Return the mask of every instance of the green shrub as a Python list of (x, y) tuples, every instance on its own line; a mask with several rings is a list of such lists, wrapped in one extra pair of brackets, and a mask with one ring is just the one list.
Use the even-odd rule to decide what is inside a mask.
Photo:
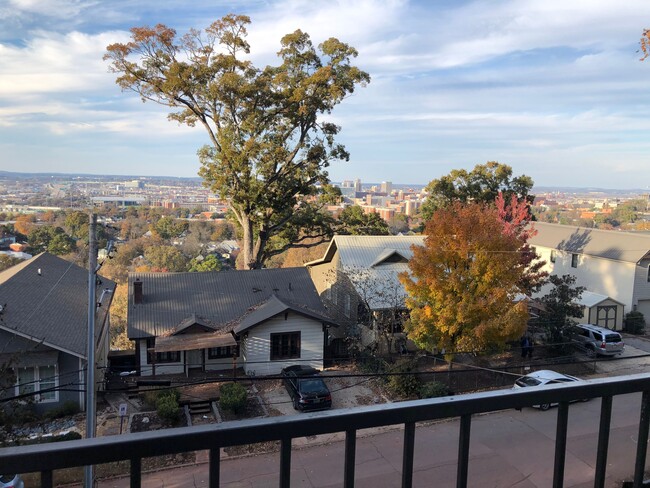
[(419, 397), (423, 399), (430, 398), (434, 398), (451, 395), (451, 391), (448, 386), (441, 382), (437, 381), (433, 381), (422, 384), (419, 390)]
[(180, 407), (178, 401), (180, 397), (180, 393), (175, 390), (168, 390), (158, 394), (158, 397), (156, 401), (156, 411), (161, 419), (173, 425), (179, 420), (180, 414)]
[(645, 330), (645, 320), (644, 316), (641, 312), (637, 311), (632, 311), (627, 313), (625, 317), (625, 330), (632, 334), (643, 334)]
[(245, 408), (247, 400), (247, 392), (244, 386), (239, 383), (234, 382), (232, 383), (226, 383), (220, 387), (220, 397), (219, 401), (222, 408), (233, 413), (237, 413), (241, 411)]
[(80, 412), (79, 406), (76, 402), (72, 401), (67, 401), (62, 405), (46, 412), (43, 416), (47, 419), (55, 419), (63, 417), (70, 416), (74, 415)]
[(159, 396), (159, 390), (149, 390), (141, 393), (140, 396), (143, 403), (145, 409), (151, 410), (156, 408), (156, 403)]
[(403, 361), (396, 363), (390, 372), (396, 374), (392, 374), (388, 377), (387, 386), (390, 393), (401, 397), (414, 397), (418, 395), (421, 385), (421, 381), (415, 371), (414, 364), (410, 361)]

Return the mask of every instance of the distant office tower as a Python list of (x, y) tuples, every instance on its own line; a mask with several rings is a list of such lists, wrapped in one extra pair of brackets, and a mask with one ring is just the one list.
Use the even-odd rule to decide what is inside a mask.
[(392, 182), (385, 181), (381, 183), (381, 192), (390, 195), (392, 191)]
[(357, 178), (354, 183), (354, 185), (355, 191), (359, 192), (363, 191), (362, 190), (361, 180)]
[(403, 190), (399, 190), (397, 199), (400, 201), (403, 201), (404, 199), (404, 192)]
[(420, 201), (410, 200), (406, 200), (405, 203), (405, 214), (409, 216), (411, 216), (415, 215), (417, 211), (420, 207), (421, 206), (421, 202)]
[(344, 188), (354, 188), (354, 182), (350, 180), (343, 180), (341, 184), (341, 187)]

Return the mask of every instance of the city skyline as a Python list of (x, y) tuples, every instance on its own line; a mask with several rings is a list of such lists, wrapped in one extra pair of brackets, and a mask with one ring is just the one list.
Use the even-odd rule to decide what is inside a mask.
[(251, 58), (258, 67), (274, 63), (281, 36), (299, 28), (309, 33), (316, 44), (333, 35), (359, 50), (355, 64), (369, 72), (373, 80), (336, 108), (329, 118), (343, 127), (340, 138), (352, 155), (349, 163), (335, 163), (328, 169), (331, 180), (391, 181), (398, 184), (424, 184), (457, 168), (471, 169), (492, 159), (511, 166), (515, 175), (529, 174), (538, 186), (622, 188), (648, 188), (643, 178), (649, 159), (647, 110), (649, 102), (650, 64), (639, 62), (638, 43), (650, 5), (645, 2), (582, 1), (412, 2), (398, 0), (345, 2), (312, 5), (305, 1), (193, 2), (189, 10), (184, 2), (120, 1), (103, 3), (89, 0), (9, 0), (0, 13), (0, 170), (13, 171), (196, 177), (199, 166), (196, 150), (208, 140), (202, 131), (167, 122), (165, 107), (141, 102), (135, 94), (121, 93), (102, 58), (108, 44), (127, 41), (129, 27), (164, 23), (183, 34), (189, 27), (201, 28), (229, 12), (250, 15)]

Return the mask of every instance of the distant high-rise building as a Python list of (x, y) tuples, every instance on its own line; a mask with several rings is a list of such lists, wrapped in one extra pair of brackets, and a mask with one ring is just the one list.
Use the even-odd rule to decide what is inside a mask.
[(341, 187), (344, 188), (354, 188), (355, 185), (353, 181), (349, 180), (343, 180), (341, 184)]
[(412, 216), (416, 214), (421, 205), (421, 201), (411, 200), (407, 200), (405, 203), (405, 214), (409, 216)]
[(387, 193), (385, 194), (390, 195), (392, 191), (392, 182), (386, 181), (385, 181), (381, 183), (381, 190), (379, 190), (383, 193)]
[(359, 192), (363, 190), (362, 189), (361, 180), (357, 178), (354, 183), (354, 185), (355, 191)]

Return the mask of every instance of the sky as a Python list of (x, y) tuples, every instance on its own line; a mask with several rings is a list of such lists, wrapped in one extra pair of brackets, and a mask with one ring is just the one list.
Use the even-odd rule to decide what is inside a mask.
[(258, 67), (276, 63), (280, 37), (297, 29), (309, 33), (315, 45), (332, 36), (357, 48), (356, 65), (370, 74), (372, 81), (337, 106), (329, 119), (343, 127), (338, 139), (351, 153), (350, 162), (335, 162), (329, 169), (331, 181), (359, 178), (363, 181), (424, 184), (455, 169), (470, 169), (491, 160), (512, 166), (514, 175), (530, 175), (537, 186), (562, 186), (622, 189), (650, 189), (650, 61), (640, 62), (639, 40), (644, 28), (650, 28), (649, 0), (482, 0), (478, 1), (339, 0), (234, 0), (0, 0), (0, 170), (13, 171), (196, 177), (199, 167), (196, 151), (209, 140), (203, 130), (167, 121), (168, 108), (142, 100), (134, 93), (121, 91), (103, 58), (107, 44), (129, 41), (129, 28), (162, 23), (182, 34), (191, 28), (203, 28), (229, 12), (250, 15), (249, 38), (252, 60)]

